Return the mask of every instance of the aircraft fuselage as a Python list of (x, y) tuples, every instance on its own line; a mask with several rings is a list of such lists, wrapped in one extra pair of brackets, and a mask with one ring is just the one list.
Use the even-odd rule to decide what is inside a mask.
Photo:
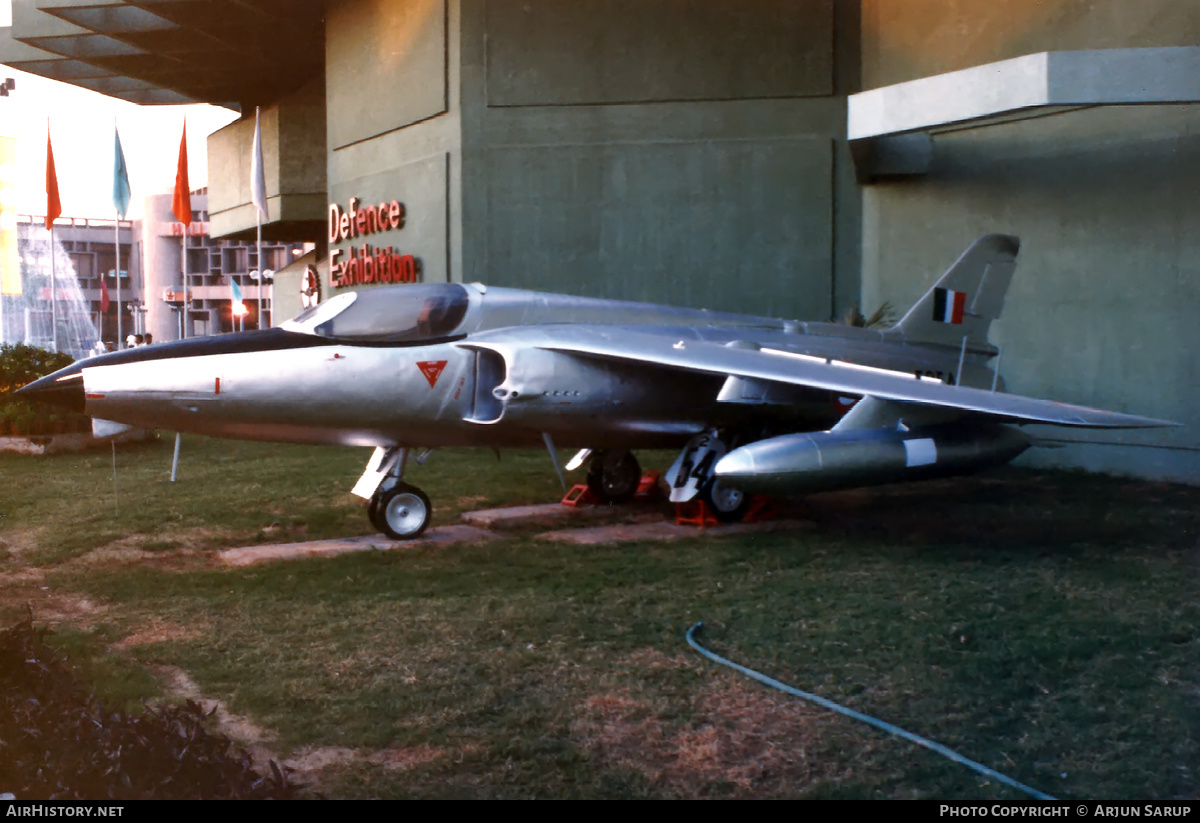
[(428, 526), (431, 508), (425, 493), (402, 481), (410, 448), (444, 446), (547, 447), (554, 456), (558, 447), (587, 449), (589, 489), (611, 503), (631, 497), (641, 476), (631, 449), (684, 446), (665, 478), (677, 503), (700, 497), (722, 519), (744, 515), (749, 494), (807, 491), (962, 474), (1006, 462), (1029, 446), (1030, 439), (1008, 424), (1030, 423), (1105, 428), (1171, 426), (1167, 421), (1007, 394), (992, 361), (999, 352), (988, 340), (989, 324), (1000, 315), (1019, 247), (1016, 237), (991, 235), (978, 239), (894, 326), (881, 330), (460, 284), (418, 284), (339, 293), (274, 329), (188, 340), (111, 353), (79, 362), (22, 388), (21, 394), (78, 409), (102, 421), (241, 439), (376, 447), (353, 492), (367, 498), (370, 521), (392, 537), (416, 537)]
[[(961, 353), (946, 347), (914, 347), (877, 332), (852, 327), (512, 290), (448, 284), (377, 293), (432, 295), (452, 307), (441, 327), (422, 317), (410, 331), (401, 320), (411, 305), (377, 305), (368, 291), (353, 310), (372, 313), (365, 331), (342, 321), (355, 313), (342, 310), (323, 325), (319, 311), (308, 325), (293, 320), (280, 329), (193, 339), (88, 358), (27, 388), (29, 395), (74, 386), (84, 400), (81, 409), (93, 417), (139, 426), (250, 440), (386, 447), (481, 445), (498, 447), (539, 446), (547, 433), (562, 447), (615, 448), (675, 447), (711, 425), (814, 429), (833, 424), (845, 409), (834, 392), (778, 385), (752, 402), (721, 396), (725, 378), (610, 359), (588, 359), (553, 351), (553, 342), (570, 336), (573, 322), (603, 322), (617, 341), (624, 333), (648, 329), (678, 337), (679, 345), (699, 341), (736, 346), (771, 347), (812, 357), (852, 361), (873, 367), (954, 377)], [(988, 378), (978, 352), (965, 364)], [(525, 338), (516, 344), (505, 333), (519, 327)]]
[[(547, 432), (563, 447), (673, 447), (716, 421), (736, 424), (748, 416), (747, 408), (715, 402), (723, 380), (625, 364), (580, 361), (558, 353), (535, 349), (517, 349), (500, 354), (447, 342), (428, 345), (368, 346), (341, 344), (206, 354), (203, 339), (176, 346), (170, 357), (112, 363), (104, 356), (79, 363), (87, 415), (139, 426), (249, 440), (365, 446), (538, 446)], [(779, 407), (785, 418), (819, 424), (836, 418), (836, 407), (826, 391), (791, 391), (792, 399), (808, 402)]]

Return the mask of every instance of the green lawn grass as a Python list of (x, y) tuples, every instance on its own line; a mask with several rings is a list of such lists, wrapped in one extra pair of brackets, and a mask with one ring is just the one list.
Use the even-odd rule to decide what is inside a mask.
[[(1200, 757), (1200, 489), (1011, 469), (986, 477), (818, 496), (793, 511), (815, 520), (785, 533), (579, 548), (519, 532), (488, 543), (364, 553), (227, 570), (187, 552), (298, 536), (319, 537), (368, 532), (361, 504), (348, 494), (367, 452), (186, 440), (179, 483), (169, 484), (170, 442), (118, 452), (117, 505), (113, 508), (111, 454), (43, 459), (0, 458), (2, 476), (21, 478), (0, 505), (4, 571), (39, 565), (52, 591), (78, 594), (107, 607), (64, 637), (102, 688), (122, 699), (154, 690), (142, 666), (178, 665), (205, 691), (278, 735), (271, 744), (284, 756), (320, 746), (391, 752), (394, 760), (360, 761), (322, 773), (320, 789), (333, 797), (832, 797), (1015, 798), (1020, 795), (917, 747), (759, 686), (692, 653), (682, 638), (692, 622), (705, 621), (704, 643), (742, 664), (930, 737), (1040, 790), (1065, 798), (1195, 798)], [(462, 509), (553, 500), (561, 494), (545, 454), (446, 451), (411, 474), (433, 499), (436, 524), (452, 522)], [(161, 562), (104, 557), (91, 552), (131, 533)], [(114, 654), (109, 645), (150, 624), (187, 630)]]
[[(165, 435), (157, 442), (117, 447), (115, 477), (113, 454), (107, 450), (43, 457), (0, 454), (0, 477), (20, 480), (5, 483), (0, 508), (0, 542), (6, 529), (29, 529), (37, 532), (37, 551), (25, 560), (53, 562), (69, 559), (127, 536), (136, 536), (142, 549), (215, 548), (279, 540), (282, 535), (302, 540), (371, 533), (363, 501), (349, 493), (371, 454), (371, 449), (290, 446), (184, 437), (176, 483), (170, 481), (173, 439)], [(487, 451), (449, 450), (433, 454), (425, 467), (412, 465), (407, 478), (436, 498), (434, 524), (455, 522), (462, 509), (539, 499), (552, 500), (562, 495), (547, 454), (505, 451), (500, 460)]]

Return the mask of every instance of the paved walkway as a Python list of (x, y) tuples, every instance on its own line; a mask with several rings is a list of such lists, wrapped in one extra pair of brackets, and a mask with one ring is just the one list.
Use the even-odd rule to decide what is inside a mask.
[[(547, 504), (475, 511), (463, 514), (464, 524), (432, 528), (415, 540), (395, 541), (381, 534), (284, 544), (268, 544), (222, 550), (217, 556), (224, 562), (235, 567), (299, 557), (332, 556), (349, 552), (373, 550), (389, 551), (427, 546), (487, 541), (499, 537), (495, 530), (566, 521), (577, 523), (574, 527), (556, 529), (539, 534), (539, 539), (583, 545), (598, 545), (637, 541), (663, 541), (707, 535), (747, 534), (780, 530), (798, 531), (810, 527), (811, 523), (794, 520), (772, 520), (753, 523), (722, 524), (703, 528), (673, 523), (656, 510), (645, 508), (641, 511), (624, 507), (570, 507), (559, 504)], [(614, 516), (633, 517), (635, 522), (588, 525)]]
[(291, 558), (316, 556), (331, 556), (355, 551), (404, 549), (432, 545), (450, 545), (463, 542), (477, 542), (491, 539), (496, 536), (490, 532), (467, 525), (453, 525), (430, 529), (421, 537), (415, 540), (395, 541), (381, 534), (284, 544), (269, 544), (247, 547), (226, 549), (218, 553), (219, 558), (229, 565), (240, 566)]

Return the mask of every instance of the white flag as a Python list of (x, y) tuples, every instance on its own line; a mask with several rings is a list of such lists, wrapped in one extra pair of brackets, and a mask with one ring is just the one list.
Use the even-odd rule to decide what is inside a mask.
[(264, 169), (263, 162), (259, 110), (256, 106), (256, 117), (251, 174), (252, 202), (264, 220), (269, 219), (268, 212)]

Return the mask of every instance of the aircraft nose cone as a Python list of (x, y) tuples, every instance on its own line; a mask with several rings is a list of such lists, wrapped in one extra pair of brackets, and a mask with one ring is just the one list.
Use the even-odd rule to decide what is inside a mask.
[(82, 413), (85, 408), (85, 394), (82, 370), (78, 364), (73, 365), (41, 378), (18, 390), (14, 395), (37, 402), (51, 404)]

